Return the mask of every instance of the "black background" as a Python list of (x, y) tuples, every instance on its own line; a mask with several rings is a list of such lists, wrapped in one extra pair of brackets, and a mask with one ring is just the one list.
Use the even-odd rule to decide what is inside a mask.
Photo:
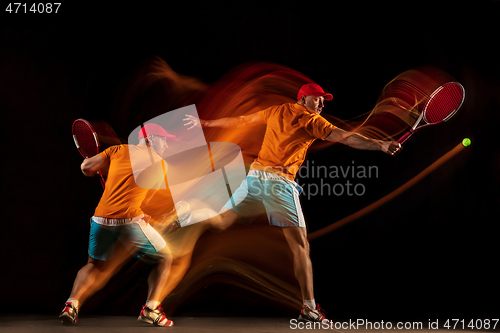
[[(363, 197), (316, 197), (302, 201), (310, 232), (316, 231), (368, 205), (403, 184), (469, 136), (473, 144), (397, 199), (340, 230), (311, 242), (317, 300), (334, 318), (488, 318), (499, 314), (498, 259), (500, 253), (498, 219), (500, 154), (496, 137), (499, 118), (500, 87), (498, 1), (470, 4), (405, 2), (401, 5), (314, 3), (296, 5), (289, 3), (244, 4), (160, 5), (143, 3), (104, 6), (96, 2), (62, 4), (58, 14), (6, 13), (7, 3), (2, 1), (0, 51), (0, 107), (2, 130), (2, 164), (0, 306), (3, 312), (16, 312), (30, 299), (30, 311), (57, 313), (69, 294), (75, 274), (85, 262), (89, 219), (102, 191), (97, 181), (84, 178), (79, 170), (80, 158), (71, 139), (71, 123), (78, 118), (108, 121), (123, 138), (129, 129), (119, 127), (111, 112), (117, 90), (124, 78), (144, 60), (156, 55), (165, 60), (176, 72), (214, 83), (234, 67), (249, 62), (272, 62), (293, 68), (310, 77), (336, 96), (335, 102), (328, 104), (324, 111), (346, 120), (371, 110), (386, 83), (402, 72), (426, 64), (445, 70), (465, 86), (468, 98), (459, 113), (450, 123), (426, 130), (410, 141), (397, 159), (377, 152), (363, 152), (335, 147), (309, 155), (316, 165), (377, 165), (380, 176), (367, 182)], [(234, 287), (207, 282), (207, 288), (187, 298), (174, 315), (263, 315), (256, 305), (267, 305), (275, 315), (297, 315), (291, 309)], [(131, 295), (122, 291), (145, 283), (143, 273), (140, 277), (101, 297), (87, 308), (88, 313), (135, 313), (143, 300), (143, 294)], [(209, 301), (210, 309), (199, 304)]]

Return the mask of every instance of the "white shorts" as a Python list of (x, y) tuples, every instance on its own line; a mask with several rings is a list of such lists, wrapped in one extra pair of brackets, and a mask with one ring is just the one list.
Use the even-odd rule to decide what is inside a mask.
[(250, 170), (246, 178), (238, 189), (233, 194), (230, 200), (226, 203), (224, 207), (232, 210), (238, 214), (251, 220), (265, 212), (268, 218), (269, 224), (273, 226), (286, 227), (305, 227), (305, 219), (301, 207), (299, 197), (301, 190), (300, 186), (296, 183), (283, 176), (273, 173), (257, 170)]

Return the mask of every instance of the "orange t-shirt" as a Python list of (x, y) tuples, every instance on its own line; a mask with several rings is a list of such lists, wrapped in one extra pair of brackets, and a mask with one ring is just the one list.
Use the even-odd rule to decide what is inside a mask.
[(335, 127), (323, 117), (296, 103), (285, 103), (285, 104), (273, 106), (259, 112), (260, 118), (267, 122), (267, 126), (262, 146), (257, 158), (252, 165), (251, 169), (261, 170), (273, 172), (280, 174), (294, 181), (295, 176), (306, 157), (307, 150), (312, 143), (317, 139), (325, 139)]
[[(141, 206), (147, 197), (149, 198), (155, 193), (154, 189), (166, 188), (164, 178), (166, 166), (163, 161), (152, 149), (142, 145), (115, 145), (98, 154), (102, 157), (110, 161), (109, 171), (105, 186), (105, 190), (95, 211), (94, 216), (109, 218), (133, 218), (139, 216), (143, 213)], [(131, 153), (133, 156), (133, 162), (131, 159)], [(138, 186), (138, 182), (144, 187)], [(154, 168), (154, 172), (150, 171)], [(147, 177), (147, 181), (143, 180)]]

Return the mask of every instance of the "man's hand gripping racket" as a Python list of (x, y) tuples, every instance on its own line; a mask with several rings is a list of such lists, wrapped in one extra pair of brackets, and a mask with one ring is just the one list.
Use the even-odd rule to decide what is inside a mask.
[[(97, 134), (93, 128), (90, 123), (83, 119), (78, 119), (73, 122), (72, 128), (72, 132), (75, 144), (81, 155), (85, 158), (89, 158), (94, 156), (99, 153), (100, 146)], [(103, 190), (105, 187), (105, 181), (100, 170), (98, 172)]]
[(454, 116), (460, 108), (465, 98), (465, 89), (459, 82), (449, 82), (439, 87), (431, 94), (426, 103), (424, 109), (415, 123), (413, 127), (400, 137), (397, 141), (401, 145), (409, 139), (416, 131), (428, 126), (446, 122)]

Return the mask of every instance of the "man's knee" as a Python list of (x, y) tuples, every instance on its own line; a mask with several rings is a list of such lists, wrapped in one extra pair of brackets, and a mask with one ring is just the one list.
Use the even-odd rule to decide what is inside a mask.
[(92, 266), (90, 267), (95, 268), (101, 270), (105, 267), (106, 263), (106, 261), (96, 259), (90, 256), (88, 258), (87, 266)]
[(173, 259), (173, 257), (172, 252), (171, 252), (169, 247), (167, 246), (160, 251), (160, 256), (162, 261), (165, 262), (171, 263)]
[(293, 227), (289, 227), (287, 228), (283, 228), (284, 235), (289, 245), (294, 252), (298, 251), (299, 252), (304, 252), (308, 254), (310, 249), (309, 243), (307, 237), (307, 233), (305, 228)]
[(231, 226), (240, 218), (241, 218), (237, 213), (230, 209), (223, 207), (225, 208), (222, 208), (218, 215), (217, 215), (210, 219), (212, 223), (210, 225), (210, 231), (218, 233), (226, 230)]
[(145, 254), (141, 259), (148, 264), (166, 264), (164, 263), (170, 264), (173, 260), (173, 256), (171, 251), (169, 247), (165, 245), (165, 247), (153, 253)]

